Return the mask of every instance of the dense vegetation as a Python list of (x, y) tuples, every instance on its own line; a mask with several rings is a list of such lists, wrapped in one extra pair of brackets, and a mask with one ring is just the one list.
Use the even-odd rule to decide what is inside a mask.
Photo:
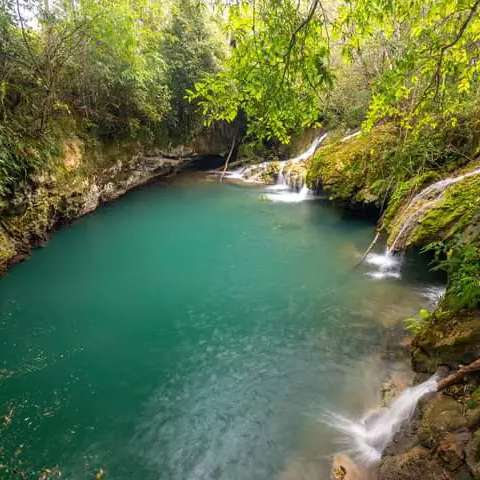
[[(435, 312), (422, 311), (405, 324), (415, 335), (412, 351), (415, 367), (424, 372), (432, 372), (441, 364), (469, 363), (480, 354), (480, 174), (448, 187), (440, 196), (410, 205), (415, 196), (431, 183), (480, 168), (480, 0), (0, 0), (0, 274), (11, 264), (25, 257), (56, 225), (91, 211), (100, 203), (135, 186), (141, 157), (131, 146), (161, 147), (186, 144), (204, 127), (219, 121), (239, 124), (230, 152), (238, 151), (254, 159), (283, 152), (279, 147), (311, 127), (328, 131), (328, 140), (299, 172), (310, 188), (322, 188), (332, 200), (350, 205), (374, 205), (379, 212), (379, 228), (391, 247), (415, 207), (417, 211), (411, 230), (400, 246), (402, 250), (414, 246), (432, 254), (432, 267), (448, 273), (446, 297)], [(85, 168), (84, 164), (98, 157), (79, 151), (87, 145), (103, 153), (112, 163)], [(477, 424), (475, 459), (480, 477), (480, 430)], [(466, 385), (459, 402), (473, 400)], [(58, 472), (49, 471), (38, 478), (57, 478)], [(72, 154), (72, 168), (64, 162), (65, 152)], [(278, 174), (278, 163), (270, 162), (270, 169)], [(360, 133), (343, 142), (345, 134)], [(422, 459), (421, 474), (428, 470)]]
[(185, 91), (206, 72), (216, 71), (222, 54), (222, 43), (215, 31), (212, 12), (201, 2), (194, 0), (173, 0), (169, 2), (115, 0), (47, 1), (6, 0), (0, 3), (0, 197), (8, 196), (27, 175), (47, 162), (57, 148), (57, 138), (74, 123), (74, 130), (102, 139), (130, 138), (159, 143), (178, 142), (190, 135), (201, 124), (188, 102), (184, 99)]

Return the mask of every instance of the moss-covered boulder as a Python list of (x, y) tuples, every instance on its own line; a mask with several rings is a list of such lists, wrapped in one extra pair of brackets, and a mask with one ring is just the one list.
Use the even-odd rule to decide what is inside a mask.
[[(459, 233), (469, 230), (470, 237), (478, 237), (480, 233), (480, 172), (478, 164), (472, 164), (467, 168), (450, 175), (448, 179), (441, 180), (425, 189), (426, 179), (436, 179), (432, 172), (426, 172), (420, 176), (416, 176), (401, 185), (404, 190), (395, 192), (385, 216), (384, 223), (389, 232), (388, 244), (399, 250), (404, 250), (410, 246), (427, 244), (433, 241), (450, 239)], [(417, 195), (404, 195), (414, 184), (417, 188)]]
[(392, 165), (390, 161), (397, 141), (396, 128), (391, 124), (384, 124), (376, 128), (367, 134), (355, 136), (347, 141), (338, 140), (329, 143), (320, 149), (309, 163), (307, 175), (307, 183), (309, 188), (316, 189), (322, 188), (333, 199), (345, 201), (368, 203), (380, 203), (389, 185)]
[(378, 480), (452, 480), (456, 477), (444, 467), (440, 461), (433, 456), (430, 450), (422, 447), (416, 447), (404, 453), (393, 456), (385, 457), (379, 467)]
[(454, 399), (442, 394), (438, 394), (427, 403), (420, 422), (417, 435), (420, 442), (425, 448), (432, 448), (440, 443), (441, 440), (445, 438), (446, 434), (457, 431), (466, 427), (467, 421), (463, 414), (462, 405)]
[(447, 365), (454, 367), (460, 363), (468, 363), (480, 357), (480, 310), (474, 310), (453, 313), (437, 311), (432, 317), (431, 323), (416, 336), (412, 344), (413, 348), (412, 356), (414, 367), (417, 371), (433, 372), (441, 365)]

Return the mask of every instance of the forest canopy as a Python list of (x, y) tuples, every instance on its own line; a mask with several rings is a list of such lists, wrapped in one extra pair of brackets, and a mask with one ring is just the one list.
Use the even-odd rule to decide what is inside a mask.
[(295, 1), (258, 0), (239, 2), (231, 8), (226, 26), (235, 46), (222, 71), (211, 74), (197, 85), (191, 96), (199, 100), (208, 121), (220, 118), (230, 120), (242, 109), (248, 114), (250, 131), (260, 138), (274, 137), (287, 142), (291, 132), (320, 121), (326, 124), (340, 121), (352, 126), (363, 120), (366, 129), (387, 118), (396, 119), (403, 128), (420, 130), (424, 127), (434, 127), (445, 122), (455, 127), (461, 114), (476, 107), (478, 100), (479, 47), (480, 31), (479, 0), (323, 0)]
[[(55, 149), (55, 133), (60, 122), (74, 121), (82, 130), (103, 139), (130, 138), (158, 144), (186, 142), (205, 124), (240, 119), (246, 122), (246, 142), (263, 143), (272, 141), (288, 143), (292, 135), (309, 127), (370, 129), (383, 122), (394, 122), (405, 140), (433, 132), (432, 138), (441, 135), (447, 127), (457, 128), (474, 118), (478, 107), (478, 85), (480, 21), (480, 0), (209, 0), (77, 0), (2, 0), (0, 11), (0, 195), (9, 192), (18, 180), (40, 165)], [(427, 154), (439, 145), (427, 146)]]
[(5, 194), (30, 171), (43, 163), (55, 147), (55, 130), (65, 128), (65, 121), (74, 121), (79, 129), (104, 139), (121, 138), (134, 138), (147, 142), (181, 141), (193, 134), (202, 123), (191, 104), (184, 98), (186, 89), (190, 88), (207, 72), (215, 72), (219, 67), (225, 48), (214, 19), (216, 11), (200, 0), (149, 1), (104, 0), (55, 1), (51, 0), (1, 0), (0, 8), (0, 195)]

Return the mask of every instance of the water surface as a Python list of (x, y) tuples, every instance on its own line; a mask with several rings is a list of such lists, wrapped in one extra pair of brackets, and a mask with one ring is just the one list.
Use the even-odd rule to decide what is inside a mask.
[(46, 469), (62, 471), (62, 478), (84, 480), (103, 470), (107, 479), (213, 480), (323, 479), (328, 472), (331, 454), (339, 448), (335, 434), (318, 420), (327, 408), (356, 415), (376, 402), (384, 370), (405, 364), (385, 352), (385, 339), (395, 337), (398, 320), (430, 302), (432, 281), (418, 258), (409, 260), (400, 279), (376, 279), (366, 274), (369, 267), (351, 269), (373, 236), (374, 224), (345, 215), (321, 200), (290, 204), (262, 200), (261, 189), (213, 183), (194, 178), (141, 188), (56, 233), (48, 244), (0, 280), (0, 478), (36, 478)]

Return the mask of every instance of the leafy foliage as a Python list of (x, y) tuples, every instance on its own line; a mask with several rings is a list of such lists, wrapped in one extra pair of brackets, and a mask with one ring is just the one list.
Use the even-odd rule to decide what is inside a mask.
[(477, 243), (467, 242), (461, 234), (454, 239), (446, 242), (434, 242), (427, 246), (425, 250), (434, 252), (437, 264), (436, 268), (443, 270), (449, 274), (449, 286), (445, 300), (446, 306), (451, 309), (458, 310), (465, 308), (478, 308), (480, 305), (480, 247)]
[(6, 196), (16, 184), (27, 179), (30, 172), (46, 162), (50, 154), (55, 151), (56, 132), (64, 119), (73, 119), (76, 123), (75, 132), (87, 131), (105, 139), (128, 137), (150, 142), (166, 142), (186, 137), (198, 121), (197, 113), (185, 99), (185, 90), (206, 73), (216, 70), (217, 57), (221, 52), (221, 43), (212, 28), (211, 14), (200, 0), (165, 2), (158, 0), (82, 0), (74, 2), (52, 2), (41, 0), (8, 0), (0, 3), (0, 196)]
[(292, 131), (314, 124), (319, 118), (321, 110), (316, 90), (331, 85), (332, 79), (328, 65), (329, 48), (325, 36), (325, 25), (315, 14), (313, 5), (306, 9), (297, 8), (297, 2), (290, 0), (279, 2), (240, 3), (229, 10), (229, 17), (226, 28), (234, 48), (222, 71), (208, 76), (196, 84), (195, 90), (190, 92), (190, 100), (196, 100), (201, 107), (207, 123), (217, 120), (232, 121), (243, 111), (248, 119), (249, 132), (261, 140), (275, 138), (287, 143)]
[(404, 325), (407, 330), (412, 334), (416, 335), (422, 333), (427, 329), (429, 324), (431, 320), (431, 314), (428, 310), (424, 309), (420, 309), (420, 310), (416, 316), (408, 318), (404, 320)]

